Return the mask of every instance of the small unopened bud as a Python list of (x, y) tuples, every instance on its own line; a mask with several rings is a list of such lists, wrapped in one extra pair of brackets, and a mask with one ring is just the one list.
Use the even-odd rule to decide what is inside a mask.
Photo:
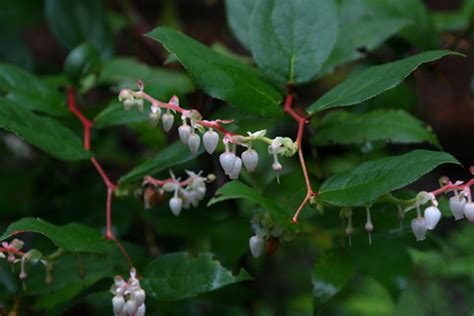
[(459, 220), (463, 218), (464, 216), (464, 210), (466, 203), (465, 197), (461, 195), (459, 196), (454, 196), (449, 199), (449, 206), (455, 220)]
[(235, 157), (235, 159), (233, 167), (231, 173), (229, 174), (229, 178), (233, 180), (238, 179), (241, 169), (242, 165), (242, 161), (241, 158), (237, 157)]
[(171, 129), (173, 125), (174, 121), (174, 115), (170, 114), (172, 113), (167, 112), (162, 115), (162, 122), (163, 128), (165, 132), (169, 132)]
[(411, 225), (412, 230), (415, 236), (417, 241), (421, 241), (425, 239), (428, 228), (425, 219), (422, 217), (417, 217), (412, 220)]
[(212, 154), (215, 150), (217, 146), (219, 140), (219, 136), (218, 133), (212, 130), (208, 130), (210, 131), (205, 132), (203, 136), (203, 143), (206, 150), (209, 154)]
[(474, 203), (472, 202), (468, 202), (470, 203), (466, 203), (464, 209), (464, 214), (467, 219), (472, 223), (474, 223)]
[(276, 172), (280, 172), (282, 169), (282, 165), (277, 161), (272, 164), (272, 169)]
[(189, 136), (188, 141), (188, 146), (192, 154), (195, 155), (197, 152), (200, 146), (201, 139), (200, 139), (199, 135), (193, 133)]
[(133, 106), (134, 105), (134, 101), (130, 99), (125, 99), (123, 103), (124, 105), (124, 110), (128, 112)]
[(252, 256), (256, 258), (260, 257), (264, 249), (264, 241), (261, 237), (257, 236), (252, 236), (249, 241), (249, 245)]
[(137, 111), (139, 112), (143, 112), (144, 108), (144, 104), (143, 99), (137, 99), (135, 102)]
[(161, 113), (161, 109), (157, 106), (152, 106), (149, 114), (150, 124), (154, 127), (156, 127), (160, 119)]
[(183, 202), (184, 201), (180, 198), (178, 197), (174, 197), (170, 199), (169, 205), (172, 212), (175, 216), (177, 216), (181, 213)]
[(207, 183), (211, 183), (215, 181), (216, 180), (216, 176), (213, 174), (208, 174), (206, 179)]
[(157, 200), (157, 193), (155, 189), (153, 187), (149, 186), (145, 188), (144, 195), (143, 194), (144, 207), (145, 209), (149, 209), (153, 207), (156, 204)]
[(180, 140), (183, 144), (187, 144), (188, 141), (191, 134), (191, 127), (188, 125), (182, 125), (178, 127), (178, 132)]
[(430, 206), (425, 209), (424, 213), (424, 217), (426, 222), (426, 226), (428, 230), (434, 230), (436, 226), (440, 220), (441, 216), (441, 212), (438, 208), (434, 206)]
[(19, 275), (19, 277), (22, 281), (23, 280), (27, 279), (28, 276), (26, 272), (25, 271), (21, 271)]
[(257, 152), (253, 149), (248, 149), (242, 153), (242, 160), (244, 165), (248, 172), (254, 172), (258, 163), (258, 159), (259, 157)]

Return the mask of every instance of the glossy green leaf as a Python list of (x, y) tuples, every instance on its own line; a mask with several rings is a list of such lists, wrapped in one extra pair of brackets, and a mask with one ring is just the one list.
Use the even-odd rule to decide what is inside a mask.
[(231, 181), (226, 184), (217, 190), (215, 197), (209, 201), (208, 206), (230, 199), (236, 199), (243, 198), (255, 202), (271, 214), (273, 220), (286, 229), (294, 231), (298, 230), (298, 226), (292, 223), (291, 220), (292, 215), (291, 212), (296, 211), (281, 206), (271, 199), (265, 197), (249, 186), (239, 181)]
[(22, 107), (32, 110), (53, 115), (59, 115), (68, 113), (65, 102), (65, 96), (61, 94), (30, 73), (20, 68), (10, 65), (0, 63), (0, 91), (7, 93), (5, 98), (15, 101)]
[(282, 110), (280, 106), (282, 99), (281, 94), (273, 87), (262, 79), (257, 70), (246, 64), (224, 56), (214, 51), (208, 47), (179, 32), (166, 27), (159, 27), (146, 35), (158, 41), (171, 53), (175, 54), (177, 58), (183, 65), (195, 81), (205, 92), (214, 97), (228, 102), (237, 108), (248, 113), (255, 114), (262, 116), (278, 116), (282, 114)]
[(125, 112), (124, 108), (123, 103), (117, 100), (113, 100), (106, 108), (95, 117), (94, 122), (94, 128), (102, 128), (115, 125), (127, 124), (130, 123), (145, 122), (149, 120), (149, 116), (150, 108), (148, 107), (142, 112), (137, 111), (135, 108)]
[(30, 218), (24, 218), (9, 225), (5, 232), (0, 236), (0, 240), (4, 240), (8, 238), (24, 232), (34, 232), (43, 235), (52, 241), (57, 247), (69, 252), (105, 253), (112, 242), (106, 240), (97, 230), (76, 223), (72, 223), (62, 226), (55, 225), (38, 218)]
[(64, 160), (79, 160), (88, 158), (91, 154), (84, 150), (80, 139), (70, 130), (58, 122), (48, 117), (40, 116), (31, 112), (18, 104), (5, 99), (0, 98), (0, 127), (10, 132), (14, 133), (21, 138), (33, 145), (38, 147), (56, 158)]
[(234, 283), (250, 280), (251, 276), (244, 270), (241, 270), (238, 275), (234, 275), (217, 261), (213, 259), (214, 254), (206, 253), (200, 253), (198, 257), (191, 257), (186, 253), (176, 253), (161, 256), (147, 266), (143, 274), (142, 284), (148, 296), (160, 301), (175, 301), (195, 296), (215, 290)]
[(342, 291), (345, 286), (349, 283), (353, 276), (355, 271), (355, 266), (352, 257), (335, 251), (331, 251), (318, 257), (315, 264), (311, 275), (313, 290), (315, 309), (319, 309), (321, 305), (327, 302), (340, 292)]
[(315, 102), (307, 109), (308, 113), (313, 114), (331, 108), (339, 106), (347, 106), (357, 104), (369, 99), (387, 90), (394, 88), (399, 84), (412, 72), (418, 68), (421, 64), (433, 61), (439, 59), (444, 56), (454, 54), (461, 55), (451, 51), (442, 50), (438, 51), (430, 51), (396, 61), (367, 68), (351, 75), (341, 83), (328, 92)]
[(255, 0), (226, 0), (225, 2), (226, 12), (228, 23), (231, 30), (235, 36), (246, 48), (250, 49), (251, 47), (249, 30), (250, 26), (250, 18), (256, 2)]
[(113, 49), (113, 37), (108, 26), (104, 8), (103, 1), (91, 0), (72, 0), (68, 1), (56, 0), (47, 0), (43, 3), (47, 22), (50, 29), (58, 42), (65, 48), (70, 50), (84, 42), (89, 42), (99, 51), (100, 55), (104, 57), (111, 56)]
[(182, 164), (189, 161), (204, 152), (203, 146), (200, 146), (200, 148), (196, 155), (192, 155), (187, 145), (185, 145), (179, 142), (175, 142), (159, 152), (153, 157), (142, 164), (139, 165), (123, 176), (119, 180), (119, 184), (126, 184), (140, 179), (147, 175), (152, 175), (161, 171), (166, 170), (176, 165)]
[(366, 162), (347, 172), (333, 176), (324, 182), (321, 187), (318, 199), (339, 206), (363, 206), (371, 203), (384, 194), (403, 187), (415, 181), (438, 166), (447, 163), (459, 164), (459, 162), (448, 153), (424, 150), (415, 150), (402, 155), (393, 156)]
[(390, 37), (397, 33), (406, 26), (414, 22), (409, 19), (398, 15), (390, 16), (384, 16), (379, 12), (384, 10), (386, 5), (377, 0), (344, 0), (340, 3), (339, 10), (339, 29), (336, 43), (333, 50), (325, 63), (324, 62), (322, 73), (327, 73), (332, 71), (336, 66), (356, 60), (365, 55), (358, 50), (362, 49), (370, 51), (376, 48)]
[(276, 0), (260, 0), (255, 4), (250, 23), (250, 38), (252, 54), (257, 64), (269, 79), (279, 84), (290, 83), (300, 84), (312, 80), (318, 73), (331, 52), (337, 37), (338, 23), (337, 8), (333, 0), (302, 0), (298, 1)]
[(98, 78), (98, 83), (103, 84), (116, 84), (118, 89), (125, 88), (136, 89), (136, 83), (138, 79), (144, 83), (146, 92), (155, 98), (166, 101), (174, 95), (183, 96), (188, 93), (194, 91), (194, 87), (190, 79), (186, 74), (157, 67), (151, 67), (145, 64), (139, 62), (131, 58), (114, 58), (105, 61), (102, 65), (100, 74)]
[(427, 142), (435, 146), (440, 147), (439, 141), (430, 127), (425, 127), (423, 123), (405, 111), (399, 110), (379, 110), (359, 115), (344, 111), (333, 112), (325, 116), (318, 127), (317, 134), (313, 137), (312, 142), (317, 145), (344, 144), (361, 144), (374, 141), (382, 141), (394, 143), (420, 143)]

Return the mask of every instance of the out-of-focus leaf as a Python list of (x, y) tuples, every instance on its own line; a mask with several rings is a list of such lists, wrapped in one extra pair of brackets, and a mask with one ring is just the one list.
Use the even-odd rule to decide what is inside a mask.
[(298, 1), (276, 0), (262, 0), (257, 2), (251, 16), (250, 25), (250, 38), (252, 54), (257, 64), (269, 79), (279, 84), (292, 83), (300, 84), (312, 80), (319, 71), (331, 52), (337, 37), (338, 25), (337, 6), (333, 0), (302, 0)]
[(229, 26), (235, 36), (246, 48), (250, 49), (251, 47), (249, 31), (250, 25), (250, 18), (256, 2), (255, 0), (226, 0), (225, 3), (226, 9), (226, 13)]
[(436, 27), (438, 31), (453, 31), (451, 32), (461, 31), (467, 29), (470, 23), (470, 19), (474, 11), (474, 1), (470, 0), (465, 0), (463, 6), (459, 9), (455, 11), (443, 11), (433, 12), (433, 17)]
[(333, 176), (324, 182), (321, 187), (317, 199), (339, 206), (362, 206), (372, 202), (382, 195), (407, 185), (417, 180), (425, 174), (441, 164), (448, 163), (459, 164), (459, 162), (448, 153), (424, 150), (415, 150), (405, 154), (366, 162), (347, 172)]
[(89, 42), (95, 47), (102, 57), (107, 57), (112, 55), (113, 49), (113, 38), (109, 28), (107, 22), (103, 1), (99, 0), (72, 0), (68, 1), (56, 0), (47, 0), (43, 3), (47, 22), (51, 31), (59, 43), (65, 48), (70, 50), (84, 42)]
[(417, 119), (406, 112), (401, 110), (379, 110), (359, 115), (348, 112), (342, 111), (330, 113), (323, 118), (316, 134), (312, 140), (314, 144), (318, 145), (341, 144), (361, 144), (366, 142), (379, 141), (384, 141), (394, 143), (418, 143), (427, 142), (435, 146), (440, 147), (439, 141), (430, 127), (424, 127), (422, 122)]
[(75, 82), (95, 71), (98, 71), (100, 66), (100, 58), (98, 53), (96, 49), (91, 44), (87, 43), (82, 43), (73, 49), (69, 54), (66, 59), (64, 63), (64, 70), (65, 74), (69, 77), (69, 79)]
[(6, 98), (17, 102), (19, 107), (24, 107), (28, 109), (53, 115), (61, 115), (69, 112), (68, 111), (65, 105), (65, 97), (60, 94), (54, 89), (43, 82), (35, 76), (24, 70), (14, 66), (0, 63), (0, 90), (7, 93)]
[(6, 231), (0, 236), (0, 240), (4, 240), (8, 238), (24, 232), (34, 232), (43, 235), (49, 239), (58, 247), (65, 251), (72, 252), (105, 253), (112, 242), (106, 240), (97, 230), (75, 223), (71, 223), (64, 226), (57, 226), (37, 218), (24, 218), (9, 225)]
[(29, 48), (26, 43), (21, 36), (21, 33), (17, 30), (2, 30), (2, 33), (0, 35), (0, 42), (7, 43), (9, 45), (0, 45), (0, 62), (9, 63), (27, 70), (30, 71), (33, 69), (33, 56)]
[(101, 72), (98, 79), (98, 83), (107, 84), (116, 84), (118, 89), (124, 88), (135, 89), (137, 80), (141, 80), (145, 86), (145, 91), (152, 96), (163, 101), (168, 101), (169, 98), (174, 95), (182, 96), (193, 91), (194, 87), (191, 81), (187, 75), (178, 72), (155, 67), (151, 67), (145, 64), (139, 62), (131, 58), (113, 58), (102, 63)]
[(284, 208), (279, 205), (272, 200), (261, 195), (254, 189), (238, 181), (232, 181), (217, 190), (215, 197), (209, 201), (208, 206), (230, 199), (236, 199), (241, 198), (250, 200), (258, 204), (271, 214), (273, 220), (286, 229), (292, 231), (298, 231), (298, 226), (291, 222), (291, 215), (290, 213), (292, 210)]
[(146, 35), (161, 43), (168, 51), (176, 56), (199, 86), (207, 93), (214, 97), (228, 102), (240, 110), (250, 113), (262, 116), (279, 116), (282, 112), (280, 105), (282, 98), (281, 94), (273, 87), (262, 79), (257, 70), (246, 64), (224, 56), (214, 51), (208, 47), (179, 32), (169, 28), (163, 27), (159, 27)]
[(327, 302), (341, 291), (349, 282), (353, 276), (355, 268), (354, 262), (350, 256), (344, 256), (334, 251), (333, 252), (327, 253), (318, 258), (312, 272), (313, 295), (314, 297), (315, 309), (319, 310), (322, 304)]
[(173, 254), (163, 255), (148, 265), (144, 272), (142, 283), (144, 288), (149, 296), (157, 300), (168, 301), (176, 301), (212, 291), (234, 283), (250, 280), (251, 276), (244, 270), (241, 270), (238, 275), (234, 275), (217, 261), (213, 259), (213, 254), (207, 253), (201, 253), (198, 257), (194, 258), (190, 257), (188, 253), (175, 253)]
[(122, 103), (117, 100), (113, 100), (106, 108), (95, 117), (94, 122), (94, 128), (102, 128), (115, 125), (127, 124), (129, 123), (144, 122), (149, 120), (150, 107), (146, 107), (146, 109), (142, 112), (140, 112), (135, 109), (129, 111), (125, 111)]
[(25, 0), (21, 1), (2, 1), (2, 4), (0, 12), (0, 22), (2, 26), (2, 31), (9, 28), (18, 30), (34, 24), (41, 20), (42, 3), (40, 1), (30, 0)]
[(15, 134), (32, 145), (36, 146), (59, 159), (71, 161), (85, 159), (90, 157), (90, 153), (84, 150), (80, 140), (73, 132), (58, 122), (48, 117), (39, 116), (19, 105), (6, 99), (0, 98), (0, 127)]
[(324, 95), (306, 109), (310, 114), (314, 114), (323, 110), (339, 106), (348, 106), (356, 104), (372, 98), (385, 91), (394, 88), (399, 84), (412, 72), (418, 68), (421, 64), (437, 60), (447, 55), (463, 55), (451, 51), (442, 50), (438, 51), (430, 51), (396, 61), (367, 68), (351, 75), (341, 83)]
[(376, 48), (382, 43), (390, 37), (412, 22), (410, 19), (398, 16), (385, 16), (380, 14), (380, 11), (385, 11), (384, 7), (380, 5), (379, 1), (369, 0), (344, 0), (340, 3), (339, 12), (339, 27), (337, 39), (335, 46), (328, 59), (324, 64), (322, 74), (332, 71), (334, 67), (360, 58), (364, 56), (359, 50), (364, 49), (370, 51)]
[(170, 168), (171, 167), (184, 163), (192, 159), (204, 152), (203, 146), (200, 146), (200, 148), (196, 155), (191, 154), (188, 147), (180, 142), (176, 142), (162, 150), (153, 157), (142, 164), (136, 167), (119, 179), (119, 184), (126, 184), (140, 179), (147, 175), (151, 175)]

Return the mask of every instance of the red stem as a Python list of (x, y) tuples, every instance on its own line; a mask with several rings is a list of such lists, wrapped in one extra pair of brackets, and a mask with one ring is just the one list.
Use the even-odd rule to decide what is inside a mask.
[(464, 189), (464, 188), (473, 186), (474, 184), (474, 178), (472, 179), (466, 183), (459, 185), (452, 184), (452, 183), (445, 185), (438, 189), (431, 192), (432, 194), (436, 196), (448, 191), (459, 190), (459, 191)]
[[(95, 157), (91, 157), (90, 160), (100, 175), (107, 188), (106, 213), (106, 233), (105, 237), (110, 240), (113, 240), (126, 258), (131, 268), (133, 264), (130, 257), (125, 249), (112, 232), (112, 202), (113, 192), (116, 188), (117, 184), (111, 181), (107, 174)], [(75, 100), (75, 90), (72, 88), (67, 88), (68, 103), (69, 111), (74, 114), (82, 123), (84, 128), (84, 148), (86, 151), (90, 151), (90, 130), (93, 126), (93, 122), (86, 118), (77, 107)]]
[[(175, 179), (169, 178), (164, 180), (160, 180), (155, 178), (151, 176), (146, 176), (144, 179), (144, 183), (147, 184), (151, 184), (157, 186), (162, 186), (166, 184), (166, 183), (170, 183), (175, 182)], [(181, 186), (185, 186), (189, 184), (189, 180), (185, 180), (177, 183)]]
[(0, 252), (11, 253), (15, 254), (19, 256), (23, 256), (25, 253), (16, 249), (12, 247), (7, 248), (1, 247), (0, 248)]

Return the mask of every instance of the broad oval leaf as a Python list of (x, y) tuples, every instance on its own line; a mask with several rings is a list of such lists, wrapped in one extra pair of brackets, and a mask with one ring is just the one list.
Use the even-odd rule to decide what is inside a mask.
[(316, 199), (340, 206), (363, 206), (371, 203), (381, 196), (392, 191), (403, 187), (415, 181), (438, 166), (447, 163), (459, 164), (459, 162), (448, 153), (425, 150), (415, 150), (405, 154), (366, 162), (347, 172), (333, 176), (324, 182), (320, 189), (320, 193)]
[(396, 61), (380, 65), (370, 67), (355, 73), (350, 76), (307, 108), (308, 113), (313, 114), (331, 108), (339, 106), (347, 106), (357, 104), (374, 97), (379, 94), (395, 87), (399, 84), (412, 72), (418, 68), (421, 64), (433, 61), (445, 56), (453, 54), (463, 56), (455, 52), (443, 50), (437, 51), (430, 51)]
[(249, 30), (250, 26), (250, 18), (256, 2), (255, 0), (226, 0), (225, 2), (226, 12), (228, 23), (231, 30), (239, 41), (247, 48), (250, 49), (251, 47)]
[(168, 169), (173, 166), (181, 164), (196, 158), (196, 156), (202, 154), (204, 151), (204, 147), (200, 145), (200, 148), (196, 155), (192, 155), (187, 145), (185, 145), (179, 142), (175, 142), (156, 154), (154, 157), (139, 165), (123, 176), (119, 180), (119, 184), (126, 184), (140, 179), (148, 175), (152, 175), (161, 171)]
[(164, 27), (159, 27), (146, 35), (161, 43), (168, 51), (176, 56), (199, 86), (207, 93), (214, 97), (228, 102), (240, 110), (253, 114), (264, 116), (278, 116), (282, 114), (282, 110), (280, 106), (282, 99), (281, 94), (273, 87), (262, 79), (257, 70), (243, 63), (231, 58), (221, 55), (210, 48), (179, 32), (170, 28)]
[(48, 117), (40, 116), (11, 101), (0, 98), (0, 127), (6, 130), (14, 133), (18, 136), (31, 144), (40, 148), (58, 159), (67, 160), (71, 161), (85, 159), (90, 157), (90, 153), (84, 150), (80, 139), (70, 130), (55, 120)]
[(338, 23), (337, 7), (333, 0), (301, 0), (297, 1), (277, 0), (259, 0), (256, 4), (251, 17), (250, 26), (250, 37), (252, 54), (259, 68), (273, 81), (280, 84), (289, 83), (301, 84), (312, 80), (318, 73), (331, 52), (337, 37)]
[(241, 269), (238, 275), (234, 275), (217, 261), (213, 259), (214, 254), (208, 253), (200, 253), (198, 257), (192, 258), (188, 253), (181, 252), (161, 256), (149, 264), (144, 271), (142, 283), (147, 295), (157, 300), (166, 301), (173, 301), (180, 300), (215, 290), (231, 284), (253, 279), (245, 270)]
[(76, 223), (72, 223), (62, 226), (55, 225), (38, 218), (27, 217), (20, 220), (9, 225), (5, 232), (0, 236), (0, 240), (4, 240), (8, 238), (24, 232), (34, 232), (43, 235), (52, 241), (57, 247), (69, 252), (106, 253), (110, 248), (111, 242), (107, 240), (96, 230)]
[(330, 113), (323, 118), (318, 128), (317, 134), (313, 137), (312, 142), (317, 145), (344, 144), (361, 144), (374, 141), (382, 141), (394, 143), (418, 143), (427, 142), (435, 146), (440, 147), (439, 141), (430, 127), (423, 126), (423, 123), (405, 111), (399, 110), (379, 110), (359, 115), (344, 111)]
[(14, 101), (19, 105), (28, 109), (52, 115), (60, 115), (68, 113), (65, 103), (65, 97), (58, 92), (30, 73), (20, 68), (10, 65), (0, 63), (0, 91), (5, 92), (7, 99)]
[(55, 0), (45, 0), (45, 10), (46, 20), (51, 31), (59, 43), (64, 47), (70, 50), (84, 42), (89, 42), (97, 49), (101, 56), (106, 57), (111, 56), (113, 51), (113, 39), (112, 34), (107, 24), (107, 20), (103, 2), (95, 0), (73, 0), (69, 1)]
[(291, 231), (298, 231), (298, 226), (291, 221), (291, 212), (295, 210), (283, 208), (274, 201), (259, 194), (256, 190), (245, 184), (239, 181), (231, 181), (226, 184), (217, 190), (215, 197), (209, 201), (208, 206), (230, 199), (236, 199), (240, 198), (247, 199), (256, 203), (270, 213), (274, 221), (284, 228)]

